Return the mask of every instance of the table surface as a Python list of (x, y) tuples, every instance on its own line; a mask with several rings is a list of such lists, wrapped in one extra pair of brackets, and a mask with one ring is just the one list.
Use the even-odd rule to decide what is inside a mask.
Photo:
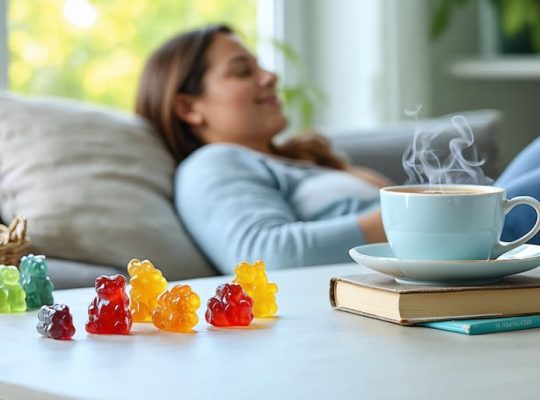
[[(199, 311), (200, 321), (194, 334), (178, 334), (159, 331), (150, 324), (134, 324), (130, 336), (88, 335), (84, 329), (88, 305), (93, 297), (93, 288), (59, 291), (55, 292), (55, 301), (70, 305), (77, 330), (73, 341), (58, 341), (42, 338), (36, 333), (37, 311), (0, 316), (0, 399), (134, 399), (138, 398), (227, 399), (233, 398), (279, 399), (328, 398), (351, 399), (432, 398), (443, 399), (468, 398), (536, 398), (540, 355), (540, 330), (535, 329), (478, 336), (469, 336), (418, 327), (404, 327), (381, 321), (332, 310), (328, 298), (330, 276), (368, 272), (357, 264), (269, 272), (270, 279), (278, 284), (279, 317), (266, 320), (258, 319), (248, 328), (220, 329), (209, 326), (204, 320), (204, 306)], [(204, 301), (213, 294), (217, 285), (226, 281), (226, 276), (187, 281)]]

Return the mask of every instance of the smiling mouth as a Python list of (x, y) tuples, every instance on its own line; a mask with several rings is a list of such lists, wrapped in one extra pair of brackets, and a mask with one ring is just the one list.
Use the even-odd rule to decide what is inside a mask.
[(256, 103), (259, 104), (263, 105), (264, 104), (273, 106), (278, 107), (281, 105), (279, 100), (277, 96), (272, 96), (268, 97), (256, 100)]

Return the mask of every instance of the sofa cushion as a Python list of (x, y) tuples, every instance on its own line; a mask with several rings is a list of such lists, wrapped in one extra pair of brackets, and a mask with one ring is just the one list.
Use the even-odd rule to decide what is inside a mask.
[(66, 289), (84, 287), (93, 287), (95, 284), (95, 279), (101, 275), (113, 275), (121, 273), (128, 277), (126, 269), (118, 269), (113, 267), (100, 265), (90, 264), (67, 260), (63, 260), (52, 258), (47, 258), (48, 270), (48, 275), (53, 282), (56, 289)]
[(47, 98), (28, 99), (10, 94), (0, 94), (0, 146), (2, 153), (0, 160), (0, 208), (2, 219), (9, 222), (13, 215), (20, 214), (28, 219), (28, 233), (32, 242), (32, 252), (52, 257), (125, 268), (131, 258), (150, 259), (171, 280), (216, 274), (184, 231), (172, 205), (172, 186), (175, 163), (159, 137), (140, 118), (80, 102)]

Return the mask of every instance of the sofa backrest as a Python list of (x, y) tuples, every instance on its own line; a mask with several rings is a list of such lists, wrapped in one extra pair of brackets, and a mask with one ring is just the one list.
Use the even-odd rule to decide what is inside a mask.
[(129, 261), (134, 258), (151, 260), (171, 280), (213, 275), (215, 271), (187, 235), (172, 206), (172, 186), (175, 164), (161, 140), (143, 120), (135, 116), (80, 102), (50, 98), (27, 99), (2, 92), (0, 99), (0, 209), (2, 220), (9, 222), (16, 213), (25, 216), (28, 221), (28, 233), (32, 242), (32, 252), (56, 258), (113, 266), (124, 269)]
[(494, 179), (498, 177), (502, 169), (502, 161), (500, 149), (500, 138), (503, 122), (503, 114), (496, 110), (487, 109), (462, 112), (429, 119), (414, 120), (383, 124), (372, 128), (345, 132), (333, 132), (329, 135), (336, 149), (346, 154), (350, 161), (356, 164), (372, 168), (384, 174), (397, 183), (404, 183), (407, 177), (402, 164), (402, 154), (411, 143), (416, 132), (431, 134), (432, 132), (441, 131), (439, 139), (434, 141), (433, 148), (442, 160), (449, 154), (448, 137), (456, 137), (455, 129), (451, 123), (451, 118), (456, 115), (463, 116), (470, 127), (474, 138), (474, 143), (479, 157), (485, 160), (483, 167), (484, 174)]

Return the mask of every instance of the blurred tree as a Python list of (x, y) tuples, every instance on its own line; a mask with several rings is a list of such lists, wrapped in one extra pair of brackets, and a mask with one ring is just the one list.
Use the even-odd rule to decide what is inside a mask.
[(256, 25), (256, 0), (156, 0), (15, 0), (9, 2), (8, 17), (9, 41), (9, 70), (8, 75), (10, 90), (21, 93), (54, 95), (81, 99), (129, 110), (133, 108), (140, 73), (147, 57), (157, 46), (173, 34), (210, 23), (226, 23), (238, 30), (251, 48), (255, 49)]

